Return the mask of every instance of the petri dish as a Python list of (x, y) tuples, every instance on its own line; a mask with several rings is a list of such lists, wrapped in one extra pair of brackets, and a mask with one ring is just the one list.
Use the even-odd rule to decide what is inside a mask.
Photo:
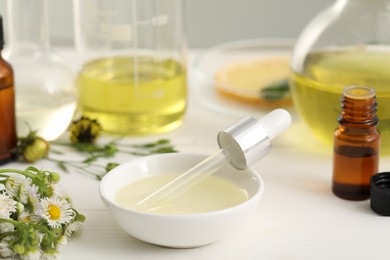
[[(246, 68), (253, 70), (254, 66), (259, 69), (259, 78), (263, 75), (269, 78), (269, 74), (279, 74), (271, 70), (275, 64), (283, 60), (284, 72), (281, 74), (285, 75), (287, 69), (289, 72), (289, 60), (293, 49), (294, 43), (294, 39), (274, 38), (270, 39), (249, 39), (225, 43), (212, 47), (202, 52), (195, 56), (192, 64), (193, 76), (196, 83), (194, 94), (196, 100), (206, 107), (214, 111), (235, 116), (251, 115), (256, 117), (264, 115), (274, 109), (279, 108), (284, 108), (293, 114), (292, 100), (290, 94), (276, 101), (273, 100), (269, 102), (261, 97), (259, 89), (244, 88), (235, 86), (233, 82), (222, 82), (220, 75), (234, 68), (239, 68), (244, 74), (250, 72), (245, 72)], [(264, 79), (256, 79), (262, 83)], [(278, 71), (281, 66), (277, 65)], [(277, 79), (277, 75), (273, 78)], [(258, 96), (259, 100), (255, 100)]]

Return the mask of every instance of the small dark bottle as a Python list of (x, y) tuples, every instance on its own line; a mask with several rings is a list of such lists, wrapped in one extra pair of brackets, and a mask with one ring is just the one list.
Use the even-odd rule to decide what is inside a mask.
[(14, 81), (13, 70), (10, 64), (3, 59), (1, 55), (1, 51), (3, 50), (4, 42), (3, 26), (2, 22), (2, 18), (0, 15), (0, 165), (8, 162), (14, 159), (15, 157), (14, 151), (17, 145), (17, 139), (15, 119), (15, 104)]
[(333, 178), (332, 190), (335, 195), (341, 198), (349, 200), (361, 200), (368, 199), (370, 195), (370, 177), (374, 174), (378, 172), (379, 159), (380, 135), (376, 128), (378, 121), (376, 114), (377, 107), (375, 92), (372, 88), (358, 86), (345, 87), (341, 102), (342, 111), (338, 118), (339, 126), (335, 131), (334, 136)]

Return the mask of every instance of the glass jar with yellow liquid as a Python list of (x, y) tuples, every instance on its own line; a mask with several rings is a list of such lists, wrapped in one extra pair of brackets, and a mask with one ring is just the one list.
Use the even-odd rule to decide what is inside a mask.
[(76, 47), (81, 64), (77, 78), (77, 83), (79, 94), (79, 107), (83, 115), (98, 120), (106, 132), (119, 134), (142, 135), (169, 131), (178, 127), (181, 123), (185, 114), (187, 93), (185, 57), (186, 53), (185, 42), (183, 35), (182, 8), (181, 0), (74, 0), (75, 16), (75, 35)]
[(381, 134), (381, 154), (390, 154), (390, 8), (390, 0), (338, 0), (330, 7), (314, 19), (303, 31), (296, 44), (293, 54), (291, 66), (292, 70), (290, 84), (294, 103), (299, 114), (316, 136), (327, 144), (332, 145), (333, 132), (337, 125), (337, 117), (341, 110), (340, 100), (344, 87), (351, 85), (366, 86), (374, 88), (377, 94), (378, 109), (377, 113), (379, 120), (378, 128)]

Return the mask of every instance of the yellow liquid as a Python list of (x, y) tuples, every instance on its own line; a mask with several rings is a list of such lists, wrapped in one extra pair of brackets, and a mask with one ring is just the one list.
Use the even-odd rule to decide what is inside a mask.
[(302, 74), (293, 73), (290, 82), (294, 103), (300, 115), (303, 119), (313, 131), (316, 136), (330, 146), (333, 145), (333, 133), (338, 124), (337, 118), (341, 110), (340, 103), (343, 87), (351, 85), (359, 85), (368, 86), (374, 88), (376, 92), (378, 107), (377, 114), (379, 118), (378, 128), (381, 133), (381, 154), (390, 154), (390, 52), (378, 51), (370, 51), (363, 49), (356, 48), (348, 50), (329, 52), (320, 52), (311, 54), (307, 59)]
[[(210, 176), (183, 193), (183, 194), (148, 211), (150, 212), (164, 214), (187, 214), (214, 211), (227, 208), (240, 204), (248, 199), (248, 195), (246, 191), (235, 184), (223, 178), (215, 176)], [(115, 197), (115, 201), (119, 204), (128, 208), (132, 208), (140, 201), (147, 196), (179, 175), (161, 175), (142, 179), (130, 184), (119, 190)]]
[(151, 57), (129, 57), (123, 56), (92, 61), (85, 65), (78, 76), (77, 83), (79, 90), (80, 108), (83, 115), (96, 119), (102, 124), (104, 131), (119, 134), (130, 134), (135, 135), (157, 133), (173, 130), (181, 124), (185, 113), (187, 92), (186, 87), (186, 72), (183, 66), (172, 60), (157, 61)]

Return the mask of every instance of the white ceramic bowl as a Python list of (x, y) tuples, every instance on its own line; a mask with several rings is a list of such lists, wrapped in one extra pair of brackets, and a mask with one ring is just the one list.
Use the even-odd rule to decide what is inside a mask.
[(114, 201), (115, 195), (121, 188), (139, 179), (155, 175), (178, 173), (184, 172), (202, 160), (207, 156), (193, 154), (171, 153), (167, 154), (154, 155), (134, 160), (120, 165), (105, 175), (100, 184), (100, 194), (109, 211), (119, 226), (126, 232), (134, 237), (149, 243), (170, 247), (179, 248), (195, 247), (209, 244), (222, 239), (245, 222), (247, 218), (254, 212), (258, 205), (264, 189), (263, 181), (259, 174), (251, 169), (239, 171), (228, 165), (215, 174), (221, 177), (226, 178), (232, 181), (248, 192), (249, 199), (241, 204), (221, 210), (195, 214), (172, 215), (166, 214), (157, 214), (138, 211), (123, 207)]

